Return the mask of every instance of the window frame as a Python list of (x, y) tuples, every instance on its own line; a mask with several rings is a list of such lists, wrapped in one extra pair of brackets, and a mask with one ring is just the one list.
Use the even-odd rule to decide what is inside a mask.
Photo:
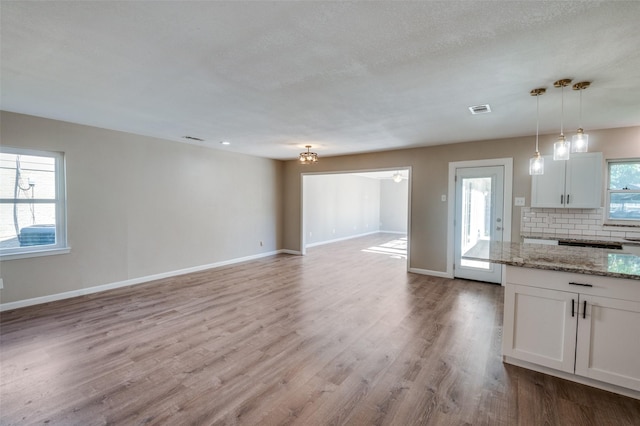
[(611, 164), (630, 163), (635, 163), (640, 164), (640, 158), (625, 158), (623, 159), (607, 159), (606, 177), (605, 196), (604, 217), (604, 225), (626, 226), (633, 227), (640, 227), (640, 219), (628, 219), (610, 218), (610, 212), (611, 194), (624, 193), (635, 193), (640, 194), (640, 190), (632, 190), (610, 189), (611, 171)]
[[(67, 209), (66, 186), (66, 167), (65, 156), (63, 152), (49, 151), (20, 148), (4, 146), (0, 146), (0, 152), (9, 154), (20, 155), (27, 155), (54, 158), (55, 168), (55, 182), (56, 194), (54, 199), (35, 199), (35, 203), (53, 203), (55, 207), (56, 221), (55, 225), (56, 239), (55, 244), (47, 245), (24, 246), (12, 248), (0, 249), (0, 261), (25, 258), (70, 253), (70, 248), (67, 243)], [(15, 199), (11, 198), (0, 199), (0, 204), (11, 204), (15, 203)]]

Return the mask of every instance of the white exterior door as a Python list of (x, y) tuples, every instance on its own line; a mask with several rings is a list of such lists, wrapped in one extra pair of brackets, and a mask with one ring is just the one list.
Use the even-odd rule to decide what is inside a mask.
[(454, 246), (455, 265), (454, 276), (456, 277), (495, 283), (502, 283), (502, 269), (501, 265), (488, 262), (464, 259), (463, 256), (488, 257), (490, 241), (503, 241), (504, 216), (504, 166), (499, 166), (486, 167), (457, 168), (455, 176), (455, 201)]

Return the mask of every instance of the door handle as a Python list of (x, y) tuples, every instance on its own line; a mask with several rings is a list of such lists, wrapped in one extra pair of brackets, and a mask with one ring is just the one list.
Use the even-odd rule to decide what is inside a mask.
[(586, 317), (587, 302), (585, 299), (583, 307), (583, 319), (587, 318)]
[(564, 204), (564, 194), (561, 194), (560, 199), (561, 200), (560, 203), (563, 204)]
[(575, 301), (573, 298), (572, 301), (571, 316), (574, 317), (575, 315)]
[(502, 228), (498, 226), (497, 228), (496, 226), (496, 230), (499, 231), (503, 229), (504, 228)]
[(567, 198), (566, 196), (567, 200), (567, 204), (571, 203), (570, 202), (570, 194), (567, 194)]

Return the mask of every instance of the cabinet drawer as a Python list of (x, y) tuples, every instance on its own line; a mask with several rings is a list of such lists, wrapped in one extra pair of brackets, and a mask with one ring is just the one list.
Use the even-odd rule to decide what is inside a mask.
[(554, 290), (574, 292), (589, 295), (608, 297), (632, 301), (640, 301), (640, 280), (624, 279), (574, 273), (564, 272), (518, 267), (507, 265), (506, 270), (506, 282), (510, 283)]

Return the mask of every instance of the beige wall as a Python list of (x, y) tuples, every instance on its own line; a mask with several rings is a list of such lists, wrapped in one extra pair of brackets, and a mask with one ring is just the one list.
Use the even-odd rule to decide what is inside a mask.
[[(524, 196), (530, 206), (530, 180), (527, 163), (534, 149), (534, 137), (475, 142), (329, 158), (325, 157), (315, 166), (302, 166), (296, 161), (280, 162), (157, 139), (6, 112), (2, 112), (0, 141), (3, 145), (65, 152), (67, 164), (68, 236), (72, 250), (69, 254), (0, 262), (0, 271), (5, 287), (0, 293), (1, 302), (6, 303), (71, 291), (283, 249), (300, 251), (301, 172), (348, 171), (412, 167), (411, 196), (411, 252), (410, 267), (441, 272), (446, 271), (447, 203), (440, 200), (441, 194), (447, 194), (448, 162), (509, 157), (514, 159), (513, 196)], [(603, 152), (605, 158), (640, 158), (640, 127), (590, 131), (590, 150)], [(520, 208), (513, 207), (512, 240), (519, 240)], [(541, 152), (550, 154), (555, 135), (541, 137)]]
[[(300, 165), (297, 161), (289, 161), (285, 164), (284, 189), (284, 249), (300, 250), (300, 173), (311, 170), (315, 172), (332, 171), (351, 171), (412, 166), (411, 195), (410, 268), (442, 272), (446, 272), (447, 212), (447, 203), (441, 201), (441, 195), (448, 193), (448, 162), (510, 157), (514, 159), (513, 196), (526, 196), (526, 205), (530, 206), (530, 177), (528, 173), (528, 162), (534, 151), (534, 137), (518, 138), (464, 143), (357, 155), (322, 158), (318, 164), (311, 166)], [(617, 158), (640, 157), (640, 127), (590, 131), (590, 151), (603, 152), (605, 158)], [(520, 207), (513, 207), (512, 220), (512, 240), (519, 241), (520, 219)], [(540, 149), (543, 154), (551, 153), (553, 143), (558, 135), (542, 135)]]
[(11, 113), (1, 112), (1, 141), (2, 145), (64, 152), (66, 159), (69, 254), (6, 261), (0, 262), (4, 288), (0, 293), (2, 303), (6, 303), (80, 289), (270, 252), (282, 247), (282, 162), (152, 138)]

